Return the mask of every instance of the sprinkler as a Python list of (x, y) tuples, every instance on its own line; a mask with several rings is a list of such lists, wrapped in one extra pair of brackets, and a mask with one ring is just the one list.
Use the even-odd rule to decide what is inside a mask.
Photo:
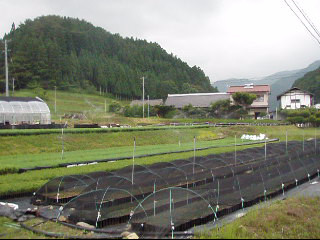
[(242, 207), (243, 211), (244, 209), (244, 201), (246, 201), (242, 198), (241, 197)]

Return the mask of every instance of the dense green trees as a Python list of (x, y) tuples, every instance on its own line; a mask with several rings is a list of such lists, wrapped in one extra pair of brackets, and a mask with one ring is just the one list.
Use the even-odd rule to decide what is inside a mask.
[(293, 87), (297, 87), (301, 89), (309, 92), (314, 94), (315, 99), (315, 103), (320, 103), (320, 68), (317, 69), (317, 70), (307, 73), (303, 78), (299, 79), (294, 83)]
[(288, 119), (286, 120), (293, 124), (310, 124), (315, 127), (319, 127), (320, 125), (320, 111), (314, 108), (304, 108), (306, 109), (292, 110), (282, 110), (282, 112), (281, 113)]
[[(46, 16), (31, 20), (27, 20), (16, 29), (4, 37), (13, 40), (10, 44), (12, 62), (10, 66), (10, 74), (16, 78), (17, 88), (26, 88), (30, 82), (37, 82), (44, 88), (52, 88), (56, 85), (61, 89), (79, 88), (100, 90), (100, 86), (104, 91), (125, 98), (134, 98), (141, 97), (141, 77), (146, 76), (146, 94), (153, 98), (165, 98), (168, 93), (211, 92), (217, 91), (211, 85), (209, 79), (199, 67), (190, 67), (174, 55), (169, 54), (156, 43), (150, 43), (144, 40), (129, 38), (123, 38), (118, 34), (112, 34), (83, 20), (54, 16)], [(0, 61), (1, 69), (4, 61)], [(5, 78), (1, 75), (0, 79)]]

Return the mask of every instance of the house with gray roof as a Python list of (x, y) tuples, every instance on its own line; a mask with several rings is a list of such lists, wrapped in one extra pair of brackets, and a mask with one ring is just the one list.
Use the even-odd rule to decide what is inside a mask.
[(166, 106), (173, 106), (178, 109), (181, 109), (186, 106), (191, 104), (193, 106), (199, 108), (208, 108), (214, 103), (221, 100), (226, 100), (230, 99), (230, 94), (226, 93), (195, 93), (193, 94), (169, 94), (167, 99), (165, 103)]

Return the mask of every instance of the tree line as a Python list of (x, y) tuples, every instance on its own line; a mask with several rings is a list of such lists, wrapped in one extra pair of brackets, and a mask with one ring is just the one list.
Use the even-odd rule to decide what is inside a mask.
[(313, 94), (314, 96), (315, 103), (320, 103), (320, 68), (317, 69), (306, 74), (303, 78), (299, 79), (294, 83), (293, 87), (297, 87), (301, 89), (309, 92)]
[[(67, 17), (53, 16), (43, 16), (32, 20), (28, 19), (16, 29), (12, 29), (10, 33), (5, 35), (3, 39), (10, 39), (9, 49), (10, 76), (16, 79), (16, 88), (25, 88), (38, 85), (44, 88), (53, 89), (56, 85), (60, 90), (81, 89), (106, 92), (125, 98), (141, 98), (142, 86), (141, 76), (145, 76), (145, 86), (146, 94), (153, 98), (164, 98), (170, 93), (216, 92), (218, 90), (211, 86), (209, 79), (199, 67), (195, 66), (191, 67), (173, 54), (168, 54), (159, 44), (132, 38), (124, 38), (117, 34), (112, 34), (99, 27), (95, 27), (86, 21)], [(0, 79), (4, 79), (4, 61), (0, 61)], [(4, 89), (2, 81), (1, 89)]]

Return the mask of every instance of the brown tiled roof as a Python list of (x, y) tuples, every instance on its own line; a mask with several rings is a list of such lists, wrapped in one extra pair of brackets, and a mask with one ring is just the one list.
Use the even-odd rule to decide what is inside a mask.
[(270, 94), (271, 90), (270, 85), (254, 85), (248, 86), (250, 85), (246, 85), (244, 86), (233, 86), (229, 87), (228, 92), (228, 93), (232, 94), (238, 92), (249, 92), (247, 93), (254, 92), (269, 92)]

